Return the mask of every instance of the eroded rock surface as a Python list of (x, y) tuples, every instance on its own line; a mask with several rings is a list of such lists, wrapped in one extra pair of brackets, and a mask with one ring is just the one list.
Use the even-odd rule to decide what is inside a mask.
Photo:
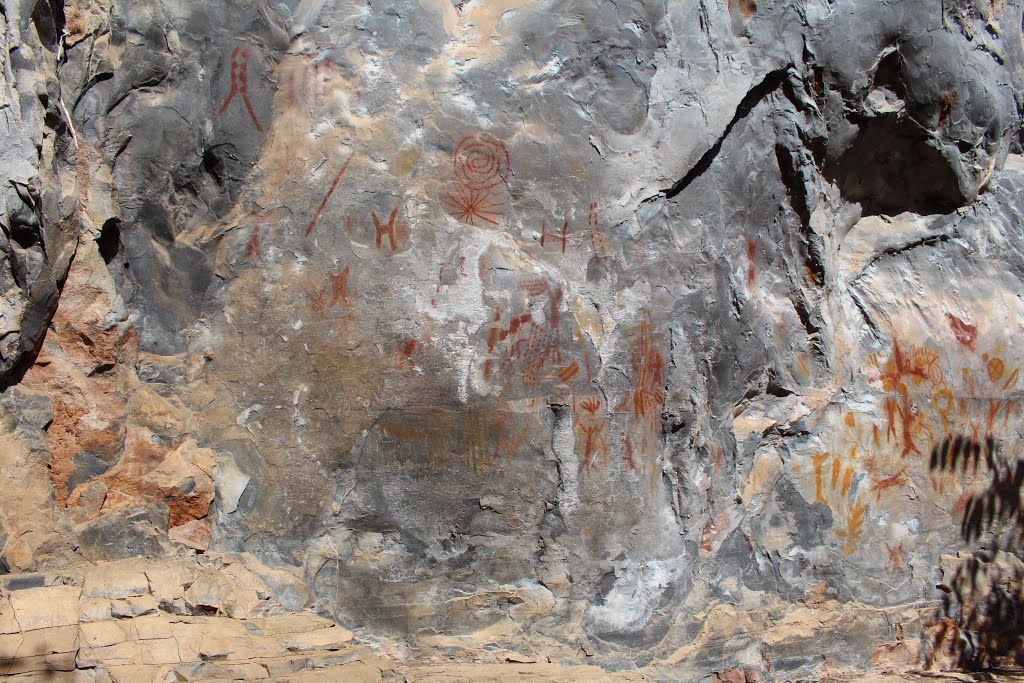
[[(4, 6), (7, 148), (0, 155), (4, 177), (0, 372), (9, 386), (0, 397), (3, 559), (11, 572), (49, 571), (133, 558), (225, 552), (248, 554), (283, 609), (315, 608), (396, 657), (436, 656), (587, 664), (671, 681), (725, 675), (768, 681), (964, 661), (940, 657), (992, 621), (954, 624), (941, 556), (980, 551), (984, 566), (1011, 568), (1020, 543), (1021, 353), (1024, 189), (1022, 9), (1016, 0), (587, 2), (477, 1), (53, 2)], [(181, 599), (187, 607), (243, 615), (219, 602), (214, 586), (196, 580)]]

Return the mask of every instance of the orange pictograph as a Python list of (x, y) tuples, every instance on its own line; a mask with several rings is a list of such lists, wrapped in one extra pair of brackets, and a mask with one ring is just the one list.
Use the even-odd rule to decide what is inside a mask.
[(877, 365), (883, 389), (888, 395), (883, 403), (888, 423), (886, 436), (901, 440), (903, 447), (901, 455), (905, 456), (911, 454), (922, 455), (917, 439), (922, 430), (923, 415), (915, 406), (914, 394), (918, 387), (938, 385), (941, 381), (941, 370), (938, 364), (938, 355), (932, 351), (915, 347), (904, 348), (898, 341), (894, 341), (891, 356), (884, 364)]
[(645, 473), (653, 492), (657, 470), (657, 454), (662, 428), (660, 422), (661, 414), (665, 399), (665, 390), (663, 379), (665, 364), (654, 337), (653, 319), (649, 309), (644, 309), (642, 317), (630, 346), (630, 365), (632, 373), (632, 387), (623, 398), (618, 410), (625, 411), (630, 418), (623, 436), (624, 442), (624, 460), (629, 469)]
[[(913, 344), (904, 337), (893, 337), (889, 352), (868, 353), (865, 370), (876, 389), (870, 406), (851, 410), (841, 403), (833, 414), (834, 431), (830, 448), (807, 454), (805, 499), (827, 506), (840, 523), (835, 535), (844, 541), (839, 549), (849, 556), (878, 538), (877, 529), (884, 525), (865, 523), (889, 516), (891, 502), (930, 483), (936, 503), (955, 516), (964, 515), (977, 490), (978, 471), (1019, 446), (1021, 436), (1012, 426), (1022, 412), (1017, 390), (1021, 372), (1004, 357), (1003, 343), (986, 339), (972, 319), (947, 313), (940, 333), (951, 336), (944, 346)], [(899, 574), (907, 569), (905, 544), (890, 545), (890, 573)]]
[(573, 397), (573, 424), (577, 442), (577, 450), (582, 445), (583, 456), (579, 466), (580, 472), (589, 471), (594, 467), (596, 457), (600, 456), (602, 461), (606, 460), (608, 449), (606, 428), (601, 399), (596, 396), (591, 396), (578, 401)]

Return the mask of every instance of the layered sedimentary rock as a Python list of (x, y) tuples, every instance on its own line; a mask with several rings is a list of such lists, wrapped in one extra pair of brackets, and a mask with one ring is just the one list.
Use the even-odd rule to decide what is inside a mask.
[[(175, 553), (246, 552), (298, 582), (318, 610), (374, 642), (468, 658), (509, 651), (683, 681), (727, 669), (768, 680), (930, 662), (991, 623), (958, 624), (950, 600), (963, 566), (1012, 568), (1019, 541), (1020, 421), (1024, 164), (1020, 152), (1024, 83), (1021, 3), (1010, 1), (879, 3), (868, 1), (490, 2), (54, 2), (4, 5), (6, 123), (2, 337), (3, 561), (13, 573)], [(939, 557), (983, 549), (981, 564)]]

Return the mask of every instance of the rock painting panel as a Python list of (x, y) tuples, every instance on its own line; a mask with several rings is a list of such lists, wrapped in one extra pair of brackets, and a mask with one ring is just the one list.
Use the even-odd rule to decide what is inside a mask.
[(504, 143), (487, 133), (463, 137), (456, 146), (453, 156), (453, 174), (451, 182), (442, 194), (442, 201), (448, 213), (457, 220), (475, 227), (488, 225), (498, 226), (504, 213), (506, 202), (506, 188), (510, 172), (510, 160), (509, 153)]
[(248, 95), (248, 66), (250, 53), (247, 48), (234, 47), (230, 57), (230, 89), (217, 113), (217, 117), (223, 115), (230, 107), (236, 96), (240, 98), (244, 107), (257, 131), (262, 133), (263, 129), (256, 115)]

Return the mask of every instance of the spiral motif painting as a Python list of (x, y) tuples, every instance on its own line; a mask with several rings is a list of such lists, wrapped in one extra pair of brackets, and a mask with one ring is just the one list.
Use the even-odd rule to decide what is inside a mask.
[(453, 155), (454, 172), (456, 180), (472, 190), (485, 190), (504, 184), (507, 180), (510, 168), (510, 161), (507, 148), (502, 142), (489, 135), (481, 134), (464, 137), (458, 144)]

